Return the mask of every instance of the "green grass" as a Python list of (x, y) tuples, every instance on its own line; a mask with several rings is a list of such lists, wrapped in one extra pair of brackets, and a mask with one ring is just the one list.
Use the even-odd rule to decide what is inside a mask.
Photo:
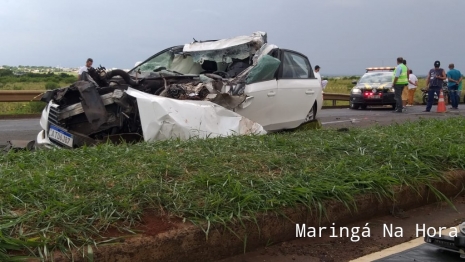
[(11, 115), (30, 114), (34, 114), (41, 113), (44, 108), (45, 108), (46, 104), (46, 103), (38, 101), (33, 101), (35, 102), (0, 102), (0, 115)]
[(245, 219), (253, 219), (259, 212), (278, 212), (284, 208), (304, 205), (310, 208), (320, 207), (324, 200), (338, 200), (353, 208), (354, 196), (367, 193), (375, 193), (382, 197), (392, 197), (391, 187), (396, 185), (413, 186), (428, 184), (441, 179), (441, 171), (465, 168), (465, 139), (462, 131), (465, 121), (462, 117), (443, 120), (423, 120), (413, 123), (338, 132), (334, 130), (311, 130), (262, 136), (215, 138), (206, 140), (172, 141), (115, 146), (105, 145), (74, 150), (53, 150), (33, 152), (11, 152), (0, 157), (0, 261), (5, 261), (9, 251), (27, 247), (23, 252), (41, 256), (54, 249), (64, 250), (89, 244), (93, 245), (108, 240), (99, 236), (109, 227), (116, 227), (125, 232), (133, 230), (144, 210), (154, 210), (198, 223), (226, 225)]

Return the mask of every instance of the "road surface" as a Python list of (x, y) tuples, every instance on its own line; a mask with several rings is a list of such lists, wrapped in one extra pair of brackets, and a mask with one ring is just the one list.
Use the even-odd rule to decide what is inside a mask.
[[(465, 110), (459, 110), (449, 111), (445, 113), (435, 113), (436, 106), (433, 107), (432, 112), (428, 113), (422, 112), (425, 106), (415, 106), (410, 108), (404, 113), (394, 113), (391, 107), (368, 108), (367, 110), (335, 109), (323, 109), (318, 114), (318, 119), (321, 121), (324, 128), (339, 128), (344, 127), (348, 128), (361, 127), (368, 127), (376, 124), (381, 125), (388, 125), (394, 122), (400, 123), (411, 120), (417, 120), (421, 118), (443, 118), (460, 115), (465, 115)], [(39, 119), (0, 120), (0, 144), (4, 144), (10, 140), (34, 140), (37, 134), (40, 130)]]

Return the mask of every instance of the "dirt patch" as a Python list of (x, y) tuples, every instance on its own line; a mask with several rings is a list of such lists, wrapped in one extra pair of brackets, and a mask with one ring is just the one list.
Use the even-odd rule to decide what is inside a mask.
[(162, 216), (156, 213), (145, 213), (142, 218), (142, 224), (136, 229), (142, 230), (144, 235), (153, 236), (166, 232), (171, 230), (180, 228), (182, 225), (182, 219), (164, 216)]
[[(380, 199), (377, 194), (361, 196), (356, 199), (357, 211), (353, 212), (347, 209), (345, 205), (336, 201), (330, 201), (325, 204), (326, 210), (326, 216), (321, 217), (317, 210), (308, 210), (302, 207), (283, 211), (286, 217), (274, 214), (261, 214), (256, 221), (243, 221), (243, 227), (240, 222), (235, 226), (230, 227), (216, 226), (211, 229), (207, 239), (201, 228), (190, 224), (155, 216), (144, 216), (147, 234), (125, 239), (123, 244), (101, 245), (94, 252), (95, 261), (116, 261), (120, 262), (133, 261), (213, 261), (265, 247), (277, 243), (283, 243), (274, 247), (271, 252), (277, 256), (286, 256), (288, 261), (293, 256), (301, 256), (308, 262), (310, 257), (316, 261), (346, 261), (334, 256), (334, 252), (331, 248), (338, 246), (347, 250), (346, 255), (358, 256), (381, 249), (381, 245), (369, 248), (371, 242), (375, 238), (361, 239), (359, 249), (351, 243), (345, 243), (343, 238), (317, 238), (307, 239), (308, 243), (299, 247), (294, 246), (294, 242), (288, 242), (296, 239), (296, 224), (305, 224), (314, 227), (325, 226), (330, 227), (334, 222), (337, 227), (344, 226), (371, 218), (390, 215), (393, 210), (407, 210), (438, 201), (430, 186), (424, 186), (413, 189), (408, 187), (396, 188), (395, 200)], [(450, 173), (448, 181), (432, 183), (437, 189), (447, 196), (454, 197), (462, 193), (465, 182), (465, 172)], [(56, 261), (69, 261), (58, 255)], [(78, 254), (74, 261), (85, 261)], [(395, 244), (395, 242), (387, 241), (385, 245)]]

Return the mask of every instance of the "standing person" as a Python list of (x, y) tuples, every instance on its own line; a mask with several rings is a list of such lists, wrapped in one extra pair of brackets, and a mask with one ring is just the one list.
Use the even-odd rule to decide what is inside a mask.
[(409, 78), (408, 91), (408, 102), (407, 106), (413, 106), (414, 104), (414, 96), (416, 89), (418, 85), (418, 78), (414, 75), (412, 70), (408, 69), (409, 74)]
[(395, 110), (392, 112), (399, 113), (403, 113), (402, 94), (404, 89), (407, 84), (408, 86), (407, 68), (403, 63), (403, 58), (398, 56), (397, 61), (397, 66), (393, 73), (393, 80), (392, 85), (394, 89), (395, 93), (395, 97), (396, 105)]
[(316, 65), (314, 70), (314, 74), (315, 78), (317, 78), (320, 84), (320, 87), (323, 89), (321, 76), (319, 72), (320, 70), (320, 66), (318, 65)]
[[(459, 98), (459, 102), (460, 104), (461, 97), (462, 85), (463, 75), (461, 75), (461, 82), (460, 80), (458, 89), (457, 94)], [(465, 104), (465, 100), (464, 98), (464, 102)]]
[(426, 108), (424, 112), (430, 112), (431, 109), (434, 102), (434, 97), (436, 93), (439, 97), (443, 84), (443, 82), (446, 78), (446, 74), (444, 69), (440, 68), (440, 61), (435, 61), (434, 64), (434, 68), (429, 71), (426, 79), (426, 83), (428, 90), (428, 100)]
[(458, 109), (458, 106), (460, 98), (458, 94), (457, 93), (459, 86), (460, 83), (462, 79), (462, 75), (460, 71), (455, 69), (454, 67), (455, 67), (453, 63), (452, 63), (450, 64), (449, 65), (449, 72), (448, 70), (447, 75), (448, 82), (447, 84), (452, 107), (449, 109)]
[[(407, 83), (402, 91), (402, 105), (404, 110), (406, 109), (408, 102), (408, 98), (409, 92), (408, 83)], [(409, 79), (409, 70), (407, 66), (407, 61), (404, 59), (403, 58), (402, 65), (403, 63), (406, 67), (407, 75), (407, 79)]]
[(80, 68), (78, 72), (78, 80), (81, 80), (81, 76), (83, 72), (88, 72), (88, 70), (91, 66), (92, 68), (93, 60), (92, 58), (88, 58), (86, 62), (86, 65)]

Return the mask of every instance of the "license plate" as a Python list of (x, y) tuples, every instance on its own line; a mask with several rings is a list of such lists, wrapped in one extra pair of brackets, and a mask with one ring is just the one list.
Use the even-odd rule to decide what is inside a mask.
[(55, 126), (51, 125), (49, 130), (49, 134), (48, 134), (50, 139), (57, 141), (67, 146), (72, 148), (73, 146), (73, 136), (69, 133), (62, 129)]
[(378, 95), (372, 95), (367, 97), (369, 99), (378, 99), (381, 97)]

